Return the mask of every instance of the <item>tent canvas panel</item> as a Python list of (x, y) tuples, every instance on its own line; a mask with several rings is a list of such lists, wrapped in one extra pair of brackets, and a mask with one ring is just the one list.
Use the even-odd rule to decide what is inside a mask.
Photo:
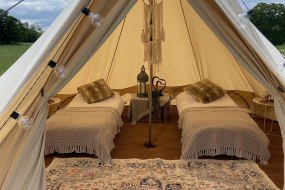
[[(241, 70), (239, 65), (234, 58), (231, 53), (206, 25), (195, 11), (191, 7), (187, 1), (164, 1), (164, 27), (166, 39), (162, 46), (162, 64), (155, 75), (160, 76), (166, 80), (168, 86), (181, 86), (196, 82), (204, 78), (208, 78), (226, 89), (230, 90), (237, 89), (235, 90), (252, 91), (253, 87), (248, 83), (246, 78)], [(100, 77), (105, 79), (111, 88), (118, 89), (136, 85), (136, 77), (142, 64), (148, 64), (143, 62), (144, 53), (143, 44), (140, 39), (143, 25), (143, 2), (138, 1), (122, 22), (116, 29), (109, 38), (81, 70), (61, 91), (62, 94), (77, 93), (77, 87), (97, 79)], [(260, 94), (265, 90), (263, 89), (257, 93)]]
[[(17, 101), (18, 105), (10, 106), (9, 109), (14, 109), (20, 113), (20, 115), (32, 113), (33, 125), (31, 129), (26, 131), (20, 128), (17, 132), (25, 135), (21, 142), (21, 146), (19, 148), (19, 142), (11, 136), (11, 131), (19, 127), (15, 120), (11, 118), (9, 120), (9, 110), (4, 110), (5, 115), (1, 115), (1, 121), (7, 121), (1, 128), (0, 139), (9, 139), (9, 147), (1, 147), (1, 152), (13, 145), (17, 145), (17, 154), (6, 157), (0, 157), (1, 164), (0, 167), (1, 173), (3, 170), (3, 175), (0, 181), (1, 189), (22, 189), (22, 187), (29, 189), (44, 189), (44, 163), (40, 161), (44, 159), (43, 146), (35, 146), (39, 144), (44, 145), (44, 132), (45, 122), (47, 115), (47, 103), (48, 99), (56, 94), (70, 79), (63, 80), (59, 79), (52, 73), (48, 78), (49, 80), (40, 81), (45, 78), (45, 74), (49, 73), (47, 68), (47, 72), (42, 75), (37, 82), (38, 85), (28, 84), (26, 88), (31, 90), (29, 92), (22, 101)], [(75, 46), (71, 43), (80, 43), (81, 45), (73, 55), (65, 54), (60, 54), (58, 59), (66, 61), (65, 63), (59, 62), (58, 63), (66, 66), (70, 71), (70, 78), (79, 70), (89, 57), (92, 52), (97, 50), (104, 41), (120, 22), (136, 1), (122, 0), (112, 5), (111, 8), (107, 1), (99, 1), (104, 4), (103, 8), (108, 8), (108, 13), (105, 18), (105, 24), (101, 27), (96, 29), (87, 22), (88, 18), (84, 16), (81, 23), (85, 23), (88, 27), (83, 26), (76, 28), (74, 34), (79, 30), (86, 34), (87, 30), (93, 30), (89, 37), (85, 36), (80, 40), (73, 41), (71, 38), (65, 43), (71, 45), (65, 47)], [(84, 6), (80, 3), (83, 1), (76, 1), (78, 11), (73, 13), (70, 9), (68, 14), (75, 14), (77, 19), (82, 14), (79, 14)], [(43, 88), (44, 95), (42, 97), (40, 92), (37, 101), (29, 102), (31, 96), (39, 93), (33, 93), (34, 91), (41, 92)], [(27, 111), (15, 109), (19, 104), (28, 106)], [(28, 62), (33, 60), (33, 57), (30, 57), (24, 61)], [(51, 50), (42, 56), (48, 56), (53, 51)], [(29, 174), (23, 176), (22, 174), (31, 170)], [(25, 165), (24, 160), (30, 160), (30, 162)], [(46, 65), (46, 62), (42, 62), (41, 66)], [(10, 83), (6, 80), (7, 81), (0, 81), (4, 83)], [(54, 26), (56, 31), (58, 26)], [(76, 19), (72, 20), (74, 24)], [(35, 105), (30, 108), (29, 105)], [(17, 184), (13, 182), (17, 180)], [(3, 168), (9, 168), (6, 170)]]

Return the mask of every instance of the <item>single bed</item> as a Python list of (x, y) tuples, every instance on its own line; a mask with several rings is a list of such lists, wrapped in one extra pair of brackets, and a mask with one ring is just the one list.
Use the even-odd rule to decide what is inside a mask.
[(89, 104), (88, 105), (79, 92), (66, 108), (59, 110), (46, 121), (46, 132), (45, 155), (51, 154), (56, 152), (59, 153), (72, 153), (70, 152), (81, 153), (94, 154), (103, 162), (107, 162), (111, 161), (110, 151), (115, 147), (113, 141), (123, 123), (121, 116), (124, 106), (124, 101), (119, 95), (115, 94), (112, 97), (96, 103)]
[(182, 130), (182, 152), (181, 159), (185, 160), (193, 158), (197, 158), (203, 156), (209, 156), (224, 155), (234, 156), (260, 162), (266, 164), (270, 157), (270, 153), (268, 149), (269, 143), (270, 142), (268, 138), (249, 115), (245, 109), (239, 108), (231, 98), (227, 95), (225, 95), (215, 101), (205, 104), (199, 102), (193, 98), (190, 94), (185, 91), (180, 94), (176, 97), (177, 101), (177, 106), (179, 117), (178, 125)]

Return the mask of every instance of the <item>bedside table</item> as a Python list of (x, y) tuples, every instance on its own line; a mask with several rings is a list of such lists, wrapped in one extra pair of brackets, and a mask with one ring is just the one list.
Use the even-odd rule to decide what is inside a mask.
[(57, 98), (50, 98), (50, 100), (48, 102), (48, 118), (55, 113), (58, 109), (61, 103), (61, 99)]
[[(254, 114), (256, 114), (256, 104), (260, 105), (264, 107), (263, 123), (264, 127), (263, 125), (263, 130), (265, 133), (266, 121), (267, 111), (267, 107), (274, 107), (274, 103), (269, 101), (267, 102), (262, 101), (262, 99), (260, 98), (255, 98), (251, 101), (253, 101), (254, 107)], [(270, 134), (272, 132), (273, 120), (271, 115), (271, 121), (270, 130), (265, 134)]]
[[(128, 118), (131, 120), (132, 124), (136, 124), (136, 122), (140, 120), (145, 116), (149, 114), (149, 101), (148, 97), (144, 98), (137, 97), (137, 94), (133, 92), (128, 111)], [(163, 122), (164, 118), (165, 120), (167, 115), (168, 117), (168, 113), (163, 113), (165, 112), (164, 108), (166, 107), (170, 108), (170, 97), (168, 93), (163, 93), (163, 96), (160, 96), (160, 109), (153, 111), (153, 113), (159, 111), (160, 111), (160, 116), (158, 116), (161, 122)]]

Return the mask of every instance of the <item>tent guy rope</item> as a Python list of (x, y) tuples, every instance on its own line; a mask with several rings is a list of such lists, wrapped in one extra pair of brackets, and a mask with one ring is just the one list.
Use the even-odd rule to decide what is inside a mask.
[(6, 13), (13, 8), (25, 0), (22, 0), (20, 1), (9, 8), (5, 11), (1, 13), (0, 12), (0, 17)]

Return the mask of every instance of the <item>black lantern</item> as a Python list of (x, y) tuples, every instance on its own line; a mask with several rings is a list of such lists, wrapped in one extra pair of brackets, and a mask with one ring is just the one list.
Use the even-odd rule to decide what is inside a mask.
[(141, 68), (141, 72), (137, 75), (137, 96), (140, 97), (148, 97), (147, 89), (146, 88), (146, 84), (149, 80), (149, 77), (145, 71), (145, 69), (144, 64)]

